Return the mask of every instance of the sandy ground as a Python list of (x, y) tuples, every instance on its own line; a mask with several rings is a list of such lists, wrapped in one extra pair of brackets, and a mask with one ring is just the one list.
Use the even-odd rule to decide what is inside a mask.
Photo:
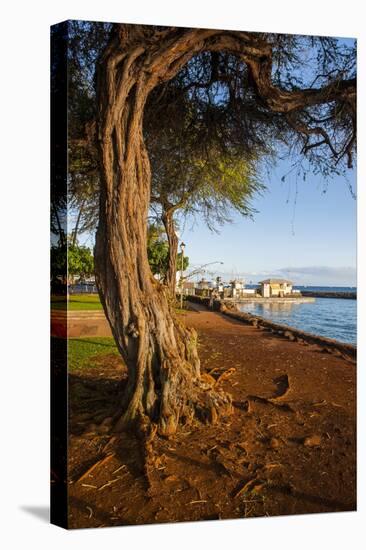
[(198, 331), (202, 370), (217, 379), (231, 368), (229, 378), (216, 382), (233, 396), (234, 414), (215, 426), (196, 425), (182, 430), (171, 439), (155, 438), (155, 469), (149, 477), (145, 475), (139, 442), (131, 435), (123, 434), (116, 436), (100, 433), (94, 427), (111, 414), (118, 401), (121, 384), (127, 378), (124, 366), (117, 357), (104, 357), (102, 362), (91, 369), (70, 375), (69, 527), (98, 527), (112, 525), (169, 522), (356, 510), (356, 463), (355, 420), (356, 365), (351, 361), (324, 353), (316, 346), (292, 342), (195, 305), (197, 311), (188, 312), (184, 317), (184, 322)]

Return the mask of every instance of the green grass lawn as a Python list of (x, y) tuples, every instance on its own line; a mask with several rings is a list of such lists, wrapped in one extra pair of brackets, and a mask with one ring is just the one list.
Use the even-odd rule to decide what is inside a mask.
[[(72, 311), (83, 310), (83, 311), (90, 310), (103, 310), (98, 294), (82, 294), (78, 295), (69, 295), (68, 306), (68, 310)], [(51, 309), (56, 310), (67, 310), (67, 298), (64, 296), (55, 296), (51, 298)]]
[[(69, 311), (81, 311), (103, 310), (98, 294), (76, 294), (74, 295), (69, 295), (68, 306)], [(67, 298), (64, 296), (52, 296), (51, 299), (51, 310), (67, 310)], [(179, 308), (176, 308), (176, 313), (181, 314), (185, 314), (187, 310), (183, 310)]]
[(89, 367), (93, 366), (93, 359), (100, 356), (113, 354), (119, 357), (119, 353), (113, 338), (109, 337), (94, 337), (92, 338), (72, 338), (68, 339), (69, 370), (72, 371), (85, 367)]

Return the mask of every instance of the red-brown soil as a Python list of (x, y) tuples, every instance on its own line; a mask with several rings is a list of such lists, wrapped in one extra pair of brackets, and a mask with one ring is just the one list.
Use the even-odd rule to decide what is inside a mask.
[[(356, 366), (351, 361), (322, 352), (319, 347), (290, 341), (196, 306), (199, 312), (187, 312), (185, 322), (198, 330), (203, 373), (211, 373), (207, 380), (213, 382), (230, 369), (229, 376), (216, 382), (233, 396), (235, 414), (216, 425), (197, 425), (182, 429), (177, 435), (168, 439), (154, 437), (154, 469), (149, 476), (145, 475), (141, 443), (130, 434), (111, 436), (108, 432), (108, 419), (114, 412), (126, 374), (123, 363), (114, 356), (102, 358), (99, 366), (70, 375), (69, 500), (69, 524), (70, 528), (215, 519), (356, 510), (355, 402)], [(105, 417), (106, 433), (98, 427)], [(89, 468), (105, 457), (89, 474), (85, 475)]]

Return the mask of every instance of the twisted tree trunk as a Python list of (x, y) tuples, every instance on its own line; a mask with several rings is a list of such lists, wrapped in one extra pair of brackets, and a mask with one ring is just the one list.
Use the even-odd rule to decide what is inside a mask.
[(197, 353), (195, 332), (184, 327), (176, 318), (166, 289), (153, 278), (147, 259), (147, 219), (150, 196), (150, 167), (142, 133), (143, 111), (147, 96), (156, 81), (144, 68), (148, 44), (135, 45), (135, 27), (120, 28), (101, 61), (98, 84), (99, 112), (99, 142), (101, 177), (101, 192), (99, 224), (96, 238), (95, 257), (96, 276), (100, 296), (118, 348), (128, 368), (128, 383), (121, 409), (122, 414), (115, 428), (120, 429), (134, 421), (146, 416), (158, 424), (160, 433), (168, 435), (176, 431), (179, 422), (190, 422), (194, 416), (214, 421), (222, 410), (231, 413), (231, 401), (229, 396), (221, 392), (207, 391), (200, 379), (200, 364)]

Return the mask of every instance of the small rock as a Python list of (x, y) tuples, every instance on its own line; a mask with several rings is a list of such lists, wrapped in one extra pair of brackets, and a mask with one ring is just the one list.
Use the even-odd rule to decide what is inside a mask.
[(285, 331), (283, 335), (291, 341), (295, 341), (295, 337), (293, 333), (289, 331)]
[(322, 439), (320, 435), (311, 435), (313, 436), (306, 437), (304, 440), (304, 446), (313, 447), (318, 446), (322, 445), (321, 444)]

